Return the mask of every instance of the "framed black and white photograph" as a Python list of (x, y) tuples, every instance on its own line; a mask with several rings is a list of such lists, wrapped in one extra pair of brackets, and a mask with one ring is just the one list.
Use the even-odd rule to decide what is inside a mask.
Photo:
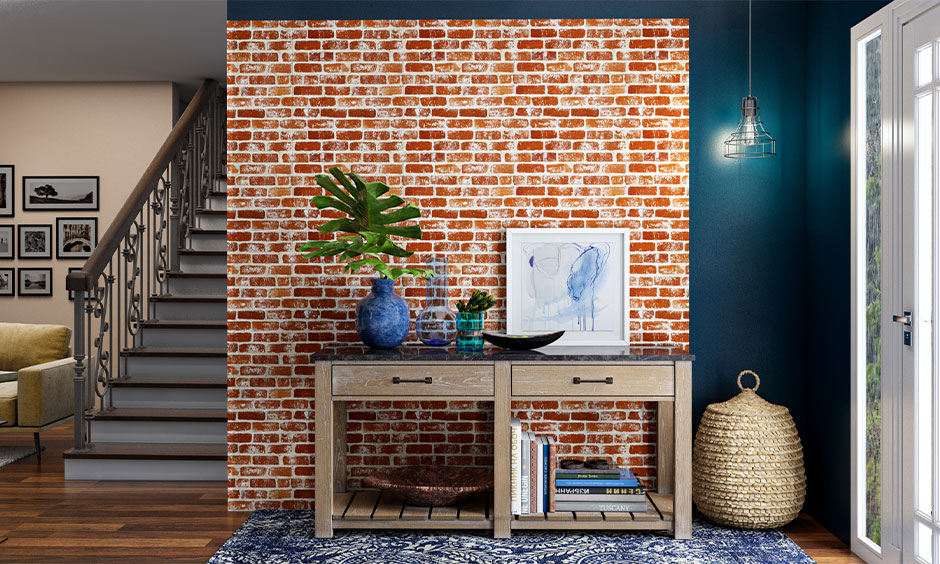
[(56, 218), (56, 254), (58, 259), (81, 258), (86, 258), (90, 256), (98, 242), (97, 225), (97, 218), (84, 218)]
[(0, 297), (8, 297), (15, 296), (15, 268), (0, 268)]
[(15, 255), (15, 233), (13, 225), (0, 225), (0, 259), (13, 259)]
[(44, 224), (30, 225), (22, 224), (18, 226), (18, 258), (23, 259), (47, 259), (52, 258), (52, 226), (48, 224)]
[(13, 217), (15, 213), (14, 165), (0, 165), (0, 217)]
[(18, 292), (19, 296), (52, 296), (52, 268), (19, 268), (17, 272), (18, 274)]
[(36, 211), (99, 210), (99, 176), (23, 176), (23, 211)]

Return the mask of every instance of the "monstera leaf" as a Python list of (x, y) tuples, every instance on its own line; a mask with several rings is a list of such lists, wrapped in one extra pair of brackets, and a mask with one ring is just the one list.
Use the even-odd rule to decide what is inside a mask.
[(392, 268), (378, 256), (383, 254), (404, 258), (414, 254), (398, 245), (392, 240), (392, 236), (421, 239), (422, 233), (418, 225), (395, 225), (402, 222), (420, 217), (420, 211), (414, 204), (406, 204), (402, 198), (396, 195), (383, 196), (391, 189), (382, 182), (365, 183), (356, 173), (349, 173), (349, 178), (337, 166), (328, 170), (339, 186), (327, 175), (316, 175), (316, 182), (333, 196), (317, 195), (311, 201), (319, 209), (335, 209), (345, 213), (348, 217), (329, 220), (317, 229), (323, 233), (350, 233), (333, 240), (321, 240), (304, 243), (297, 248), (304, 258), (338, 255), (340, 260), (349, 261), (343, 269), (353, 273), (364, 267), (371, 267), (383, 277), (395, 280), (405, 274), (426, 277), (433, 274), (431, 270), (420, 268)]

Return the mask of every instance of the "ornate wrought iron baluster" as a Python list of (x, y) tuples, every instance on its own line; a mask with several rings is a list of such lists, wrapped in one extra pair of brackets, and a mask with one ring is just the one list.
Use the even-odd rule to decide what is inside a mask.
[(74, 406), (73, 424), (74, 430), (74, 449), (78, 451), (85, 451), (85, 429), (83, 424), (85, 408), (84, 400), (85, 394), (85, 360), (84, 335), (86, 328), (84, 324), (84, 306), (86, 294), (85, 290), (76, 290), (74, 306), (74, 356), (76, 363), (74, 368), (75, 374), (73, 378)]
[(128, 269), (127, 279), (125, 285), (127, 292), (125, 327), (129, 336), (125, 346), (132, 347), (137, 345), (137, 337), (142, 319), (141, 298), (139, 283), (139, 276), (141, 271), (139, 245), (144, 228), (136, 219), (132, 224), (129, 232), (125, 237), (125, 248), (123, 252)]
[(110, 366), (112, 351), (105, 348), (105, 336), (110, 334), (110, 324), (107, 318), (111, 289), (115, 278), (109, 274), (102, 277), (103, 284), (94, 288), (94, 300), (92, 306), (94, 318), (98, 320), (98, 335), (94, 341), (94, 346), (97, 353), (97, 358), (95, 374), (95, 393), (101, 400), (102, 407), (106, 409), (113, 409), (110, 392), (112, 381)]

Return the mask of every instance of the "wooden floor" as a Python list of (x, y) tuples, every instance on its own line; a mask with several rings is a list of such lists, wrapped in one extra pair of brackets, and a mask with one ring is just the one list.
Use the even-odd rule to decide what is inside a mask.
[[(205, 563), (210, 557), (247, 517), (248, 513), (235, 513), (226, 511), (226, 482), (184, 482), (180, 483), (64, 481), (63, 451), (71, 448), (72, 426), (66, 425), (42, 434), (42, 441), (46, 448), (40, 465), (34, 455), (0, 469), (0, 537), (8, 537), (0, 546), (0, 563), (66, 563), (71, 564), (94, 563)], [(32, 445), (32, 434), (8, 434), (0, 436), (3, 445)]]
[[(226, 510), (226, 484), (221, 482), (184, 483), (64, 481), (62, 452), (71, 447), (72, 427), (67, 425), (43, 434), (45, 447), (42, 464), (37, 463), (35, 455), (0, 469), (0, 537), (9, 537), (0, 546), (0, 563), (66, 563), (70, 564), (141, 563), (204, 563), (247, 517), (248, 513), (233, 513)], [(819, 564), (861, 563), (844, 544), (808, 516), (803, 515), (784, 529)], [(1, 439), (4, 445), (32, 445), (32, 435), (4, 434)]]

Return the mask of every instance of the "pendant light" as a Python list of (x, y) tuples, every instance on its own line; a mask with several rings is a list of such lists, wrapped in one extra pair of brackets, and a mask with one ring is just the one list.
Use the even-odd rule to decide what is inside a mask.
[(749, 0), (748, 11), (748, 95), (742, 99), (742, 106), (740, 122), (735, 130), (725, 142), (725, 158), (763, 158), (775, 156), (776, 152), (775, 148), (776, 142), (764, 129), (758, 113), (758, 99), (751, 95), (751, 0)]

